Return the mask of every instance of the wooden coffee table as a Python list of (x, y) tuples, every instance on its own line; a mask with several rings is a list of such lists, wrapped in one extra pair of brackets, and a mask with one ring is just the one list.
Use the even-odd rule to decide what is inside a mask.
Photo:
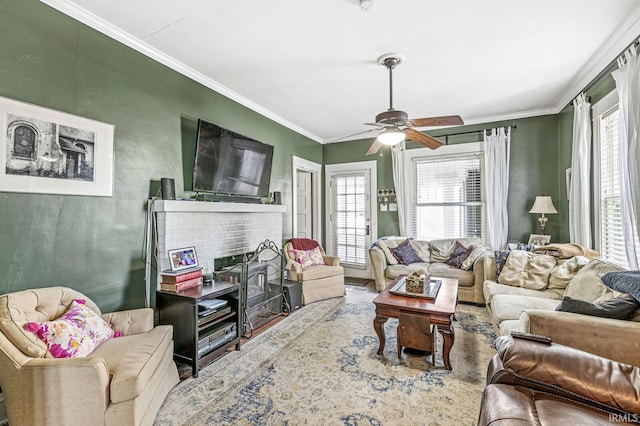
[[(389, 292), (397, 282), (405, 276), (401, 276), (395, 280), (372, 301), (376, 306), (376, 316), (374, 320), (374, 327), (380, 342), (377, 354), (382, 354), (385, 346), (384, 324), (390, 318), (399, 318), (401, 313), (413, 316), (423, 317), (426, 323), (436, 326), (435, 330), (443, 336), (443, 357), (446, 370), (452, 370), (449, 354), (454, 342), (454, 333), (453, 322), (455, 318), (455, 311), (457, 304), (458, 280), (446, 278), (432, 278), (443, 281), (435, 299), (427, 299), (393, 294)], [(425, 341), (424, 345), (428, 347), (430, 343)], [(435, 346), (433, 350), (435, 361)]]

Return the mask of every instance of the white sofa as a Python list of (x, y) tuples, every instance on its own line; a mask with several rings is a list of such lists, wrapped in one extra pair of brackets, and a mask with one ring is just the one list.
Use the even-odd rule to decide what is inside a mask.
[(512, 330), (548, 336), (555, 342), (576, 348), (608, 358), (635, 365), (640, 365), (640, 309), (630, 321), (590, 316), (555, 310), (564, 295), (594, 303), (610, 299), (621, 294), (605, 286), (599, 278), (607, 272), (625, 270), (620, 266), (598, 259), (589, 260), (585, 257), (577, 256), (567, 259), (558, 259), (552, 256), (515, 251), (510, 254), (500, 275), (496, 279), (496, 265), (494, 256), (487, 256), (484, 263), (486, 279), (483, 286), (486, 306), (490, 313), (492, 322), (500, 335), (508, 335)]

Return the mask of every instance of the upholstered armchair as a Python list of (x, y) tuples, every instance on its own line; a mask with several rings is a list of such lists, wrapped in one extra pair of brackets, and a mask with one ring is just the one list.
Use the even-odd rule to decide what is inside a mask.
[[(339, 258), (326, 255), (321, 246), (317, 243), (316, 255), (309, 254), (313, 249), (307, 250), (295, 249), (291, 241), (285, 244), (283, 250), (286, 261), (286, 267), (290, 272), (291, 281), (300, 281), (302, 285), (302, 296), (304, 305), (317, 301), (335, 297), (341, 297), (345, 295), (344, 272), (343, 268), (339, 263)], [(300, 253), (305, 251), (309, 253)]]
[[(65, 287), (52, 287), (11, 293), (0, 296), (0, 385), (4, 394), (10, 425), (152, 425), (159, 408), (168, 393), (179, 381), (176, 365), (173, 360), (172, 326), (153, 326), (153, 310), (149, 308), (122, 311), (102, 315), (98, 306), (81, 293)], [(25, 329), (27, 323), (45, 323), (58, 318), (67, 312), (73, 301), (84, 298), (84, 306), (101, 316), (121, 337), (111, 338), (103, 342), (86, 357), (54, 358), (45, 343), (32, 332)]]

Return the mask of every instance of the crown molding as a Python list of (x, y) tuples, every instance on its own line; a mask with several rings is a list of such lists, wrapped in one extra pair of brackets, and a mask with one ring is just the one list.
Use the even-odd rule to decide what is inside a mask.
[(562, 96), (555, 108), (557, 114), (565, 107), (580, 93), (610, 64), (637, 38), (640, 33), (640, 18), (637, 18), (636, 14), (631, 14), (600, 47), (596, 52), (578, 72), (571, 80), (573, 82)]
[(153, 47), (105, 20), (67, 0), (40, 0), (41, 2), (131, 48), (180, 73), (218, 93), (303, 136), (320, 143), (324, 142), (323, 138), (289, 121), (232, 90), (188, 66)]

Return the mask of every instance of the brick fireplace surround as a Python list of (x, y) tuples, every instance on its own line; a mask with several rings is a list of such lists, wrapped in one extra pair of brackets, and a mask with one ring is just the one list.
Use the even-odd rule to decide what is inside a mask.
[(273, 241), (278, 247), (282, 248), (282, 215), (287, 211), (284, 205), (271, 205), (218, 202), (159, 200), (154, 203), (157, 225), (158, 263), (161, 271), (169, 268), (168, 250), (185, 247), (195, 246), (199, 262), (205, 272), (212, 272), (214, 268), (214, 259), (252, 252), (266, 239)]

